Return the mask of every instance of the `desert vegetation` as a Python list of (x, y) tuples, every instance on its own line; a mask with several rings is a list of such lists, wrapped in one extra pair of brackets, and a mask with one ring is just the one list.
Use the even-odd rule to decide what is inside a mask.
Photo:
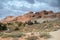
[(4, 23), (0, 23), (0, 29), (1, 33), (0, 31), (0, 37), (3, 38), (9, 38), (10, 37), (15, 39), (13, 40), (17, 39), (15, 40), (18, 40), (18, 38), (22, 38), (26, 40), (40, 40), (41, 38), (46, 39), (50, 38), (52, 36), (48, 34), (50, 33), (48, 32), (59, 30), (60, 28), (60, 20), (50, 21), (44, 21), (40, 23), (36, 20), (31, 21), (33, 20), (31, 20), (29, 21), (24, 23), (22, 22), (16, 22), (18, 21), (14, 22), (9, 22), (5, 24)]
[(33, 36), (26, 38), (26, 40), (37, 40), (39, 38), (36, 36)]
[[(4, 32), (2, 32), (0, 34), (1, 37), (20, 37), (22, 34), (21, 33), (28, 33), (28, 32), (51, 32), (51, 31), (56, 31), (56, 30), (60, 29), (60, 20), (57, 20), (57, 21), (52, 21), (52, 22), (43, 22), (43, 23), (38, 23), (35, 21), (35, 23), (32, 22), (30, 21), (26, 23), (22, 23), (22, 22), (11, 22), (6, 24), (2, 24), (2, 23), (0, 23), (0, 30), (5, 30)], [(40, 35), (40, 37), (43, 37), (43, 36), (45, 37), (49, 35), (43, 34), (43, 33)], [(17, 34), (15, 34), (17, 32)], [(19, 33), (18, 33), (19, 32)], [(6, 33), (6, 34), (5, 33)]]

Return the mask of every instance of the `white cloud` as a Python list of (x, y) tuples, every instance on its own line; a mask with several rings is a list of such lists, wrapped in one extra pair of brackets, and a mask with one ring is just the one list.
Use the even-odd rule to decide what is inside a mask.
[[(4, 3), (4, 8), (9, 10), (13, 10), (14, 11), (15, 10), (16, 11), (20, 10), (25, 11), (23, 10), (27, 11), (31, 10), (29, 11), (38, 11), (44, 9), (45, 10), (53, 10), (54, 12), (55, 9), (60, 10), (58, 8), (50, 6), (49, 4), (42, 2), (37, 2), (36, 0), (34, 4), (31, 4), (26, 1), (9, 1), (6, 3)], [(52, 8), (53, 9), (51, 9), (51, 8)]]
[(4, 4), (2, 12), (0, 9), (0, 13), (3, 13), (2, 16), (5, 12), (6, 14), (5, 13), (6, 17), (8, 15), (17, 15), (25, 13), (23, 12), (32, 11), (36, 11), (47, 10), (51, 10), (56, 11), (54, 12), (60, 11), (60, 9), (56, 7), (52, 7), (52, 6), (44, 2), (40, 2), (36, 1), (35, 2), (34, 4), (31, 4), (26, 1), (22, 1), (12, 0), (14, 1), (3, 2), (3, 6)]

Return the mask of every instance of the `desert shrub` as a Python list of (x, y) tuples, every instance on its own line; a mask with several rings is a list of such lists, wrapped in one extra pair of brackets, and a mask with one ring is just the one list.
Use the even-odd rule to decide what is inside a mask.
[(21, 27), (22, 26), (25, 27), (26, 23), (22, 23)]
[(18, 30), (18, 25), (19, 27), (18, 22), (10, 22), (8, 23), (7, 24), (7, 30), (8, 28), (10, 33), (11, 32), (17, 30)]
[(52, 37), (48, 34), (50, 33), (43, 32), (41, 33), (40, 34), (41, 39), (42, 38), (47, 38), (45, 39)]
[(21, 34), (14, 34), (8, 35), (11, 37), (22, 37), (24, 35), (20, 33)]
[(4, 33), (0, 32), (0, 36), (4, 35), (2, 34)]
[(5, 24), (0, 23), (0, 30), (7, 30), (7, 28)]
[(36, 24), (38, 24), (38, 22), (36, 21), (33, 22)]
[(20, 29), (17, 27), (16, 26), (15, 31), (18, 31)]
[(10, 32), (11, 32), (15, 30), (17, 28), (15, 26), (11, 25), (7, 27), (9, 33)]
[(21, 22), (19, 22), (17, 23), (19, 27), (24, 23)]
[(13, 22), (9, 22), (9, 23), (6, 24), (8, 25), (13, 25)]
[(13, 38), (13, 40), (20, 40), (18, 39), (20, 38), (17, 37)]
[(39, 38), (36, 36), (32, 36), (25, 39), (29, 40), (37, 40)]
[(16, 25), (18, 26), (16, 27), (25, 26), (26, 23), (19, 22), (15, 22), (15, 26)]
[(21, 33), (14, 34), (12, 33), (9, 34), (9, 33), (4, 34), (3, 32), (3, 35), (1, 35), (2, 38), (13, 37), (13, 38), (17, 37), (21, 37), (25, 35)]
[(28, 22), (27, 24), (29, 25), (33, 25), (33, 22), (29, 21)]

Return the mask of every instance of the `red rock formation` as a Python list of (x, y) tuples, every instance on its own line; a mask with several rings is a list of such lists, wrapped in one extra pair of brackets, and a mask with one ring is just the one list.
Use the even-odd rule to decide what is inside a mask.
[(8, 16), (2, 20), (1, 21), (2, 23), (6, 23), (11, 21), (16, 17), (12, 16)]
[(13, 17), (14, 16), (9, 16), (2, 20), (2, 22), (6, 23), (9, 22), (13, 22), (11, 21), (15, 22), (17, 21), (18, 22), (26, 22), (35, 18), (56, 18), (54, 17), (60, 18), (60, 11), (59, 13), (55, 13), (52, 11), (48, 11), (42, 10), (44, 11), (38, 12), (33, 13), (35, 12), (29, 12), (21, 16)]
[(17, 16), (13, 21), (21, 22), (19, 21), (23, 22), (26, 22), (32, 19), (33, 13), (34, 12), (30, 12), (28, 13), (27, 13), (21, 16)]

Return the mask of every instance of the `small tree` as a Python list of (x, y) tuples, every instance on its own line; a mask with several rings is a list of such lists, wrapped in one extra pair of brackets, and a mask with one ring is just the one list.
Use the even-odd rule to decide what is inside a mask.
[(30, 25), (32, 25), (34, 23), (30, 21), (29, 20), (27, 24)]
[(39, 22), (35, 21), (34, 20), (35, 24), (39, 24), (37, 23)]
[(0, 30), (7, 30), (7, 28), (5, 24), (0, 23)]

